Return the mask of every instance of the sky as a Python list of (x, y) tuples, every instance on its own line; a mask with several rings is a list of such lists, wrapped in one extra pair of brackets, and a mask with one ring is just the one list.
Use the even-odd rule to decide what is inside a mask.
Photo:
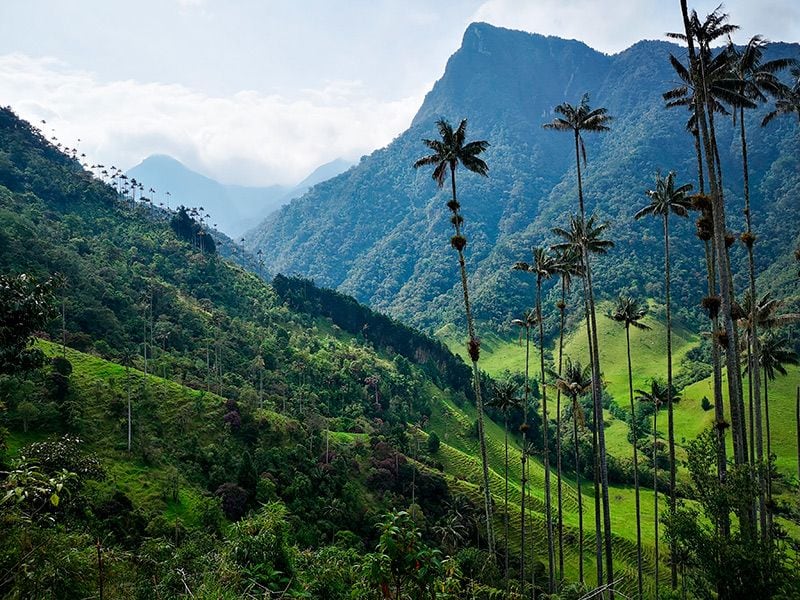
[[(152, 153), (170, 154), (194, 169), (223, 182), (249, 185), (294, 184), (321, 164), (340, 157), (353, 161), (387, 144), (406, 129), (433, 83), (442, 75), (448, 57), (457, 50), (468, 23), (482, 21), (509, 28), (581, 40), (604, 53), (618, 53), (640, 39), (662, 39), (665, 32), (682, 29), (678, 0), (100, 0), (0, 0), (0, 102), (36, 124), (45, 119), (44, 132), (86, 153), (90, 160), (130, 168)], [(800, 3), (795, 0), (727, 0), (725, 8), (742, 28), (735, 42), (759, 32), (772, 40), (800, 42)], [(719, 0), (688, 2), (702, 14), (713, 11)]]

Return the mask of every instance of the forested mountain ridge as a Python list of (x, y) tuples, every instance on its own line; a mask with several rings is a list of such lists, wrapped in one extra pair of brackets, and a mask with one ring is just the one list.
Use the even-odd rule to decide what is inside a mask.
[[(610, 133), (585, 135), (588, 157), (584, 185), (588, 210), (611, 222), (611, 236), (617, 246), (603, 261), (596, 278), (602, 298), (626, 292), (647, 296), (660, 296), (659, 273), (662, 243), (657, 223), (633, 223), (633, 213), (647, 202), (644, 191), (652, 187), (656, 172), (675, 170), (681, 183), (696, 181), (696, 163), (691, 136), (685, 131), (687, 111), (665, 108), (662, 94), (679, 83), (668, 60), (669, 52), (685, 61), (685, 49), (666, 42), (643, 41), (611, 57), (578, 42), (508, 30), (481, 23), (468, 27), (461, 48), (450, 58), (442, 78), (434, 85), (407, 131), (344, 174), (321, 185), (275, 214), (247, 243), (262, 250), (271, 270), (310, 277), (323, 286), (331, 286), (404, 320), (428, 328), (459, 320), (460, 291), (449, 251), (445, 192), (438, 192), (428, 173), (410, 167), (426, 151), (420, 140), (435, 136), (434, 120), (469, 118), (469, 137), (488, 140), (491, 145), (484, 155), (490, 170), (486, 179), (464, 172), (459, 178), (459, 197), (463, 205), (476, 317), (502, 326), (532, 302), (531, 282), (511, 272), (510, 267), (516, 260), (527, 260), (530, 246), (553, 240), (550, 230), (575, 211), (574, 149), (571, 138), (541, 128), (553, 118), (552, 108), (564, 101), (575, 102), (587, 91), (594, 106), (605, 106), (613, 117)], [(759, 272), (796, 246), (797, 231), (786, 229), (800, 208), (794, 200), (800, 189), (800, 132), (787, 120), (760, 127), (766, 107), (746, 112), (751, 148), (750, 174), (754, 228), (759, 237), (756, 258)], [(673, 225), (674, 294), (699, 299), (703, 293), (702, 247), (695, 239), (692, 219), (677, 220)], [(729, 118), (720, 117), (718, 124), (730, 227), (735, 233), (743, 230), (740, 149)], [(770, 43), (765, 57), (800, 57), (799, 44)], [(744, 289), (744, 250), (737, 246), (733, 259)], [(797, 291), (795, 281), (784, 281), (781, 297)], [(692, 309), (682, 308), (685, 317), (694, 318)]]
[[(3, 530), (0, 593), (3, 597), (83, 597), (105, 586), (107, 597), (151, 597), (155, 588), (166, 597), (180, 597), (193, 588), (216, 598), (239, 597), (254, 586), (302, 590), (318, 598), (338, 597), (363, 580), (359, 570), (345, 569), (322, 576), (305, 567), (317, 548), (328, 565), (356, 561), (376, 544), (376, 524), (393, 508), (410, 506), (411, 499), (433, 520), (453, 498), (430, 453), (417, 450), (412, 467), (406, 424), (424, 422), (440, 398), (468, 405), (469, 374), (462, 362), (436, 341), (341, 298), (345, 316), (353, 305), (355, 317), (340, 326), (322, 316), (313, 303), (291, 309), (273, 287), (195, 240), (182, 238), (173, 215), (122, 196), (51, 145), (38, 131), (5, 108), (0, 111), (0, 263), (5, 351), (9, 289), (20, 288), (21, 299), (33, 293), (25, 287), (58, 274), (63, 282), (54, 290), (53, 319), (38, 335), (53, 340), (37, 342), (47, 359), (42, 369), (0, 371), (0, 520)], [(235, 539), (248, 543), (257, 556), (230, 553)], [(79, 472), (79, 479), (59, 479), (62, 467)], [(14, 488), (40, 490), (15, 498)], [(305, 298), (321, 292), (303, 284)], [(107, 570), (96, 575), (102, 551)], [(301, 569), (309, 574), (305, 584), (299, 581)], [(211, 555), (218, 569), (210, 575)]]

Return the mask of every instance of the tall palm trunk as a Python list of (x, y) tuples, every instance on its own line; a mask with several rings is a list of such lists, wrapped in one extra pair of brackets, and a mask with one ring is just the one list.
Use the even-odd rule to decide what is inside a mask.
[(658, 437), (657, 418), (659, 408), (657, 402), (654, 405), (653, 430), (653, 478), (654, 500), (654, 548), (655, 568), (654, 572), (655, 598), (659, 597), (659, 582), (660, 569), (659, 546), (659, 520), (658, 497), (658, 472), (657, 441)]
[(526, 500), (526, 495), (527, 473), (526, 469), (527, 457), (527, 430), (528, 426), (527, 421), (530, 388), (529, 381), (529, 360), (530, 338), (530, 326), (526, 319), (526, 342), (525, 365), (525, 383), (523, 413), (522, 440), (521, 469), (522, 480), (521, 485), (522, 490), (521, 503), (521, 543), (520, 550), (521, 554), (520, 567), (520, 582), (521, 590), (524, 590), (525, 582), (525, 557), (526, 553), (525, 534)]
[[(717, 470), (720, 482), (725, 480), (727, 468), (727, 453), (725, 435), (726, 429), (722, 388), (722, 371), (719, 345), (712, 341), (711, 348), (713, 379), (715, 416), (718, 445)], [(705, 241), (705, 249), (708, 277), (708, 294), (710, 298), (716, 295), (716, 284), (715, 261), (714, 253), (708, 241)], [(713, 333), (719, 329), (719, 320), (715, 310), (709, 315)]]
[(509, 555), (509, 513), (508, 509), (509, 503), (509, 490), (508, 481), (509, 477), (508, 444), (508, 410), (504, 410), (504, 432), (505, 454), (505, 503), (504, 507), (505, 511), (504, 515), (505, 535), (505, 555), (504, 574), (506, 581), (506, 593), (508, 594)]
[[(562, 486), (562, 461), (561, 438), (561, 390), (557, 387), (556, 408), (557, 415), (556, 420), (557, 435), (556, 440), (557, 464), (557, 525), (558, 547), (559, 581), (564, 580), (563, 533)], [(560, 378), (562, 374), (563, 362), (563, 341), (565, 322), (565, 297), (566, 287), (564, 279), (562, 277), (561, 301), (559, 305), (560, 315), (559, 338), (558, 365), (558, 377)]]
[(582, 178), (580, 164), (580, 148), (579, 150), (580, 142), (579, 133), (576, 128), (574, 136), (576, 160), (577, 176), (578, 189), (579, 203), (579, 211), (582, 219), (585, 220), (585, 213), (582, 183)]
[[(473, 376), (473, 383), (475, 395), (478, 425), (478, 432), (482, 466), (487, 544), (490, 555), (494, 561), (494, 539), (491, 498), (487, 452), (484, 429), (484, 413), (478, 364), (479, 356), (479, 343), (475, 333), (473, 317), (468, 292), (466, 265), (463, 248), (457, 248), (465, 312), (467, 322), (469, 339), (468, 349), (472, 364)], [(451, 162), (450, 167), (451, 176), (452, 198), (453, 202), (457, 204), (455, 172), (455, 165)], [(460, 216), (456, 210), (453, 224), (457, 236), (461, 237), (460, 222)]]
[(625, 327), (626, 333), (629, 388), (630, 400), (631, 418), (633, 437), (633, 461), (635, 496), (636, 522), (637, 540), (637, 574), (638, 596), (641, 600), (643, 596), (642, 549), (641, 534), (641, 520), (640, 497), (638, 469), (638, 453), (637, 449), (638, 435), (634, 399), (634, 392), (632, 378), (632, 366), (630, 344), (630, 324), (626, 323)]
[[(758, 305), (756, 291), (754, 252), (753, 248), (755, 237), (752, 232), (747, 144), (744, 116), (744, 106), (739, 108), (740, 132), (742, 155), (744, 200), (745, 200), (744, 213), (746, 224), (746, 232), (743, 237), (748, 255), (749, 288), (751, 299), (751, 312), (749, 322), (749, 370), (750, 376), (749, 381), (755, 413), (755, 423), (751, 423), (751, 440), (756, 439), (756, 454), (758, 465), (764, 465), (760, 380), (760, 347), (757, 328)], [(759, 509), (762, 538), (766, 539), (769, 534), (769, 524), (771, 520), (768, 509), (770, 503), (765, 501), (765, 493), (767, 499), (771, 499), (771, 483), (768, 475), (766, 485), (759, 474), (763, 471), (756, 470), (759, 481)], [(765, 401), (767, 423), (769, 418), (768, 408)], [(767, 461), (770, 456), (768, 434), (768, 444)]]
[[(578, 426), (578, 406), (577, 397), (572, 399), (573, 419), (573, 438), (575, 461), (576, 480), (578, 499), (579, 537), (579, 582), (584, 583), (584, 538), (583, 515), (582, 492), (579, 449)], [(798, 412), (798, 441), (798, 455), (800, 458), (800, 412)], [(798, 407), (800, 407), (800, 390), (798, 393)]]
[(548, 590), (551, 594), (555, 591), (554, 558), (554, 549), (552, 517), (549, 460), (549, 423), (547, 405), (547, 387), (545, 383), (545, 372), (543, 327), (541, 305), (541, 276), (537, 276), (537, 287), (536, 306), (539, 334), (540, 364), (540, 380), (542, 395), (543, 445), (544, 471), (545, 503), (546, 522), (548, 553)]
[[(764, 405), (767, 449), (766, 476), (766, 489), (767, 499), (771, 500), (771, 470), (769, 467), (769, 462), (771, 459), (771, 437), (769, 413), (768, 386), (768, 375), (766, 367), (764, 369)], [(766, 515), (766, 536), (770, 535), (772, 523), (771, 513), (769, 509), (765, 509)], [(759, 370), (757, 366), (756, 371)]]
[(594, 351), (592, 341), (591, 324), (586, 277), (583, 278), (585, 314), (588, 342), (588, 347), (592, 378), (591, 392), (593, 401), (592, 406), (592, 446), (593, 468), (594, 498), (596, 573), (597, 577), (597, 587), (602, 587), (604, 581), (603, 572), (603, 555), (601, 515), (598, 440), (597, 434), (598, 424), (596, 405), (595, 399), (597, 391), (594, 385), (595, 372), (594, 363)]
[[(667, 337), (667, 397), (668, 419), (668, 439), (670, 472), (669, 483), (669, 502), (670, 514), (674, 515), (676, 508), (676, 473), (674, 427), (673, 401), (672, 397), (673, 383), (671, 323), (670, 272), (669, 227), (669, 208), (664, 214), (663, 222), (664, 234), (665, 269), (665, 286)], [(673, 590), (677, 588), (677, 564), (674, 558), (677, 554), (674, 540), (670, 545), (671, 561), (671, 582)]]
[(599, 471), (602, 499), (606, 568), (606, 582), (609, 587), (609, 597), (613, 600), (614, 596), (613, 585), (614, 580), (609, 489), (605, 436), (603, 418), (602, 395), (600, 377), (599, 347), (597, 335), (597, 330), (595, 304), (593, 292), (591, 264), (590, 266), (588, 250), (584, 244), (584, 258), (589, 300), (589, 304), (591, 323), (592, 350), (594, 361), (593, 383), (595, 412), (597, 416), (597, 426), (596, 430), (598, 441)]

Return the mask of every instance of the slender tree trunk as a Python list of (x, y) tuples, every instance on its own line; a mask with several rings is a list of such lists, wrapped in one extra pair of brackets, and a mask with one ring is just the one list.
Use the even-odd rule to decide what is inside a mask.
[(597, 586), (602, 588), (604, 581), (603, 552), (602, 506), (601, 508), (600, 473), (597, 430), (598, 426), (598, 417), (596, 409), (593, 404), (592, 416), (593, 426), (593, 437), (592, 441), (594, 462), (593, 467), (594, 499), (595, 533), (595, 554), (597, 577)]
[[(479, 355), (479, 342), (475, 333), (474, 322), (469, 298), (465, 257), (462, 249), (457, 249), (465, 311), (469, 338), (468, 352), (471, 357), (478, 424), (478, 432), (481, 455), (483, 480), (485, 512), (487, 532), (487, 544), (491, 561), (495, 560), (494, 553), (495, 549), (492, 513), (492, 505), (489, 475), (488, 459), (484, 428), (484, 412), (480, 381), (480, 373), (478, 365)], [(455, 171), (455, 164), (450, 164), (452, 195), (453, 201), (457, 203)], [(461, 237), (459, 213), (454, 211), (456, 217), (454, 224), (456, 235)]]
[(590, 315), (592, 327), (592, 344), (596, 377), (593, 381), (595, 410), (597, 415), (597, 429), (599, 460), (599, 470), (602, 498), (605, 549), (606, 565), (606, 582), (609, 587), (609, 597), (613, 600), (614, 596), (613, 584), (614, 580), (610, 506), (608, 472), (603, 416), (602, 397), (600, 374), (599, 346), (597, 336), (597, 329), (592, 281), (592, 273), (589, 259), (588, 250), (584, 245), (584, 259), (589, 297)]
[(574, 130), (574, 134), (575, 150), (576, 158), (577, 178), (579, 202), (579, 211), (582, 219), (585, 219), (585, 212), (582, 185), (582, 178), (580, 164), (580, 153), (579, 149), (580, 141), (580, 135), (578, 130)]
[[(530, 577), (531, 586), (532, 600), (536, 600), (537, 596), (536, 583), (535, 577), (536, 573), (535, 562), (535, 546), (533, 542), (533, 534), (534, 524), (533, 511), (531, 507), (529, 511), (530, 515), (531, 541), (531, 579)], [(530, 478), (531, 461), (530, 460), (526, 462), (527, 473), (527, 477)], [(530, 504), (532, 506), (532, 497)]]
[[(751, 298), (751, 312), (749, 322), (749, 330), (750, 344), (748, 344), (749, 356), (749, 382), (753, 400), (755, 415), (755, 423), (751, 423), (751, 440), (756, 437), (756, 447), (757, 463), (764, 465), (760, 379), (760, 345), (758, 337), (756, 284), (754, 254), (755, 237), (752, 232), (752, 225), (750, 201), (749, 174), (746, 131), (744, 117), (744, 107), (740, 107), (740, 133), (742, 153), (744, 198), (745, 200), (744, 213), (746, 225), (745, 245), (747, 249), (748, 259), (749, 290)], [(767, 507), (772, 503), (764, 500), (771, 500), (771, 487), (768, 474), (766, 484), (762, 476), (758, 475), (760, 492), (759, 500), (760, 523), (762, 531), (762, 539), (766, 540), (769, 535), (771, 516)], [(767, 463), (770, 459), (769, 439), (768, 435)], [(768, 408), (765, 401), (766, 417), (768, 422)], [(763, 473), (758, 469), (757, 474)]]
[[(753, 399), (753, 385), (752, 366), (753, 368), (752, 339), (750, 336), (752, 332), (748, 323), (747, 355), (746, 357), (748, 369), (750, 376), (748, 379), (748, 404), (747, 408), (749, 415), (749, 431), (755, 431), (755, 419)], [(749, 447), (750, 451), (749, 456), (751, 467), (755, 467), (756, 460), (755, 443), (755, 435), (749, 436)]]
[(505, 530), (505, 566), (504, 574), (506, 581), (506, 592), (508, 593), (509, 559), (509, 493), (508, 480), (509, 476), (508, 445), (508, 411), (506, 408), (504, 416), (505, 458), (505, 516), (504, 520)]
[[(717, 472), (720, 485), (724, 483), (727, 473), (726, 425), (722, 389), (722, 371), (719, 346), (713, 339), (713, 333), (719, 330), (718, 315), (713, 311), (710, 315), (710, 322), (712, 329), (712, 339), (711, 348), (716, 439), (718, 443), (717, 448)], [(716, 281), (714, 252), (709, 242), (705, 240), (704, 244), (706, 259), (708, 282), (708, 297), (716, 296)], [(727, 511), (723, 511), (720, 526), (725, 540), (730, 536), (730, 523)]]
[[(572, 404), (573, 408), (573, 438), (575, 458), (576, 480), (578, 499), (579, 537), (579, 582), (584, 583), (584, 538), (583, 515), (582, 492), (580, 466), (580, 460), (578, 430), (578, 405), (577, 398), (573, 398)], [(798, 455), (800, 458), (800, 413), (798, 411)], [(798, 392), (798, 406), (800, 411), (800, 390)]]
[(544, 470), (545, 504), (548, 551), (548, 592), (552, 594), (555, 590), (555, 575), (554, 570), (555, 564), (550, 481), (549, 444), (549, 422), (547, 406), (547, 387), (545, 383), (545, 372), (543, 327), (541, 305), (541, 277), (537, 277), (537, 287), (536, 306), (539, 334), (540, 362), (540, 382), (542, 393), (543, 444)]
[(520, 582), (521, 590), (524, 591), (525, 583), (525, 557), (526, 553), (525, 534), (526, 502), (526, 495), (527, 473), (526, 469), (527, 457), (527, 430), (528, 426), (527, 419), (529, 400), (530, 387), (529, 382), (529, 359), (530, 337), (530, 327), (526, 316), (526, 341), (525, 364), (525, 383), (523, 413), (522, 440), (521, 468), (522, 480), (521, 485), (522, 489), (521, 504), (521, 541)]
[[(556, 441), (557, 463), (557, 524), (558, 546), (559, 581), (563, 581), (564, 577), (563, 532), (562, 480), (562, 460), (561, 437), (562, 414), (561, 407), (561, 389), (557, 388), (556, 406), (557, 416), (556, 420), (557, 432)], [(561, 303), (559, 307), (560, 313), (559, 341), (558, 362), (558, 377), (560, 378), (562, 374), (563, 360), (563, 340), (565, 321), (565, 283), (562, 277)]]
[[(768, 387), (768, 375), (766, 367), (764, 369), (764, 405), (766, 426), (767, 448), (767, 456), (765, 462), (761, 462), (763, 458), (759, 461), (765, 469), (765, 476), (764, 481), (765, 485), (766, 497), (771, 501), (771, 441), (769, 414)], [(771, 536), (772, 518), (771, 511), (764, 505), (764, 516), (761, 520), (761, 525), (766, 531), (764, 537), (769, 540)], [(757, 366), (756, 371), (760, 371)]]
[(589, 358), (591, 367), (592, 381), (591, 389), (593, 402), (592, 407), (592, 445), (594, 496), (595, 538), (595, 551), (597, 582), (597, 587), (601, 587), (604, 581), (603, 570), (602, 535), (600, 495), (599, 458), (597, 436), (597, 389), (594, 383), (596, 374), (594, 359), (594, 351), (592, 340), (590, 312), (588, 298), (588, 287), (584, 272), (583, 284), (584, 292), (585, 316), (588, 341)]
[(631, 416), (632, 429), (633, 435), (633, 460), (636, 516), (637, 544), (637, 586), (639, 599), (643, 599), (642, 547), (641, 534), (641, 517), (637, 446), (638, 438), (637, 423), (636, 418), (632, 377), (632, 366), (630, 344), (630, 325), (626, 323), (626, 334), (629, 388)]
[[(672, 356), (671, 321), (670, 277), (669, 221), (669, 207), (664, 215), (663, 221), (664, 233), (665, 267), (665, 283), (667, 338), (667, 397), (668, 419), (668, 437), (670, 472), (669, 487), (669, 502), (670, 514), (674, 515), (676, 508), (676, 469), (673, 408), (673, 379)], [(677, 588), (677, 565), (674, 559), (676, 555), (676, 548), (674, 541), (670, 543), (671, 584), (673, 590)]]
[(658, 438), (657, 417), (659, 408), (657, 402), (654, 402), (653, 433), (653, 478), (654, 500), (654, 564), (655, 568), (654, 572), (655, 594), (655, 598), (659, 598), (659, 581), (660, 569), (659, 546), (659, 520), (658, 497), (658, 458), (657, 454)]

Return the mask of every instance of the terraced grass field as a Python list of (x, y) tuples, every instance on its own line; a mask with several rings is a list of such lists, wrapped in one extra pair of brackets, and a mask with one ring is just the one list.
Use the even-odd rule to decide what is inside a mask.
[[(795, 400), (800, 378), (800, 368), (788, 366), (788, 373), (769, 383), (772, 447), (778, 469), (787, 479), (774, 490), (786, 499), (792, 494), (790, 485), (797, 479), (797, 433), (795, 421)], [(434, 415), (432, 426), (443, 441), (442, 459), (447, 473), (455, 477), (460, 474), (475, 484), (480, 481), (478, 442), (467, 434), (474, 417), (474, 409), (469, 406), (459, 407), (444, 399)], [(606, 388), (621, 408), (627, 408), (629, 399), (625, 329), (602, 315), (610, 309), (610, 304), (601, 304), (598, 313), (598, 330), (601, 364)], [(630, 330), (634, 388), (644, 388), (652, 377), (665, 378), (666, 330), (659, 307), (651, 305), (651, 313), (643, 320), (650, 330)], [(685, 387), (674, 411), (678, 460), (684, 460), (686, 444), (714, 423), (714, 409), (704, 410), (700, 404), (704, 396), (713, 399), (712, 380), (708, 377)], [(612, 486), (612, 523), (616, 538), (615, 558), (628, 583), (635, 583), (635, 505), (632, 487)], [(481, 338), (481, 368), (491, 375), (500, 376), (506, 371), (525, 372), (525, 349), (518, 339), (488, 333)], [(564, 482), (566, 487), (564, 525), (571, 546), (566, 553), (568, 578), (577, 576), (577, 495), (574, 475), (570, 472)], [(539, 560), (546, 556), (544, 521), (544, 478), (541, 462), (532, 461), (532, 483), (535, 547)], [(490, 464), (493, 471), (492, 489), (497, 505), (502, 507), (503, 432), (501, 427), (489, 421), (486, 428)], [(610, 454), (626, 460), (632, 455), (632, 447), (628, 440), (628, 423), (605, 411), (607, 445)], [(584, 525), (587, 532), (585, 570), (590, 582), (594, 572), (594, 503), (591, 483), (583, 482)], [(642, 529), (649, 574), (653, 567), (653, 491), (642, 489)], [(688, 352), (700, 343), (700, 337), (678, 324), (673, 329), (673, 368), (676, 376)], [(520, 445), (513, 437), (510, 448), (512, 516), (519, 510), (520, 490)], [(584, 330), (571, 331), (565, 340), (564, 355), (589, 363)], [(436, 334), (455, 352), (465, 356), (463, 345), (453, 327), (445, 327)], [(538, 349), (531, 345), (531, 377), (538, 378)], [(666, 410), (659, 417), (659, 434), (665, 438), (667, 431)], [(789, 523), (781, 522), (794, 535), (800, 531)], [(555, 507), (555, 474), (551, 478), (553, 503)], [(686, 478), (689, 474), (679, 466), (679, 477)], [(519, 543), (518, 531), (510, 542), (512, 546)], [(548, 350), (556, 357), (558, 348), (551, 346)]]

